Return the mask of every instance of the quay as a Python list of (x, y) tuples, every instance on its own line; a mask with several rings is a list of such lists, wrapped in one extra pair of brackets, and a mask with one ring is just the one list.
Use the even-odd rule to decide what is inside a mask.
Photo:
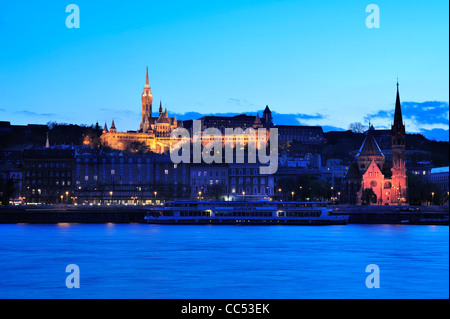
[(0, 207), (0, 224), (24, 223), (37, 224), (68, 223), (145, 223), (144, 217), (149, 208), (148, 206), (93, 206), (53, 205), (21, 205), (19, 206), (14, 206)]
[[(0, 206), (0, 224), (26, 223), (35, 224), (68, 223), (146, 223), (145, 219), (147, 212), (153, 208), (153, 206), (125, 205), (116, 205), (112, 206), (104, 205), (100, 206), (92, 205), (81, 206), (65, 205), (19, 205), (17, 206)], [(449, 225), (449, 210), (448, 206), (377, 206), (347, 205), (328, 206), (333, 209), (332, 214), (337, 215), (349, 215), (348, 224), (395, 224), (438, 225)]]
[(348, 224), (404, 224), (427, 225), (449, 225), (449, 206), (384, 206), (372, 205), (368, 206), (360, 205), (340, 205), (336, 206), (333, 206), (333, 214), (349, 214)]

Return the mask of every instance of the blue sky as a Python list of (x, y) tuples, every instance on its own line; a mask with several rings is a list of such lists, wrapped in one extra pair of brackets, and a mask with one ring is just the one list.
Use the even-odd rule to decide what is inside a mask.
[[(145, 78), (145, 66), (149, 67), (150, 85), (154, 96), (153, 110), (157, 111), (160, 99), (171, 115), (187, 120), (189, 114), (242, 113), (253, 114), (268, 105), (275, 113), (275, 123), (282, 124), (322, 125), (328, 128), (346, 129), (351, 122), (373, 123), (377, 128), (387, 128), (392, 120), (397, 76), (400, 83), (400, 91), (407, 131), (424, 133), (429, 138), (448, 140), (449, 117), (448, 112), (449, 90), (448, 1), (269, 1), (221, 0), (209, 1), (75, 1), (52, 1), (39, 2), (27, 1), (3, 3), (0, 15), (0, 119), (15, 124), (58, 122), (85, 124), (110, 122), (114, 118), (118, 131), (135, 130), (140, 126), (141, 96)], [(68, 29), (65, 24), (66, 16), (65, 8), (72, 2), (80, 7), (80, 29)], [(365, 7), (373, 2), (380, 8), (380, 29), (367, 29)]]

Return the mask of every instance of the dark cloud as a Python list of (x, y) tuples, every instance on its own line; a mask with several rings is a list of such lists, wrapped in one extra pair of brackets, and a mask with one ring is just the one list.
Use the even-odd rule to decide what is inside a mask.
[[(402, 102), (402, 114), (403, 118), (414, 121), (418, 123), (425, 124), (449, 124), (449, 106), (448, 102), (434, 101), (428, 101), (424, 102)], [(394, 115), (394, 111), (393, 107), (390, 111), (382, 110), (365, 116), (364, 119), (368, 121), (375, 119), (384, 119), (388, 120), (393, 121)]]
[(449, 141), (449, 130), (448, 130), (437, 128), (429, 130), (424, 129), (422, 130), (422, 134), (427, 138), (431, 140), (444, 141)]
[[(419, 132), (429, 139), (433, 139), (445, 141), (449, 141), (449, 103), (440, 101), (428, 101), (424, 102), (402, 102), (402, 113), (403, 119), (408, 121), (407, 126), (407, 131)], [(377, 112), (365, 115), (364, 119), (373, 123), (378, 123), (375, 125), (379, 128), (383, 127), (382, 121), (392, 123), (394, 116), (394, 108), (388, 110), (381, 110)]]
[[(282, 125), (309, 125), (305, 122), (313, 120), (320, 120), (326, 118), (326, 115), (316, 113), (316, 114), (289, 113), (286, 114), (282, 113), (272, 112), (274, 123)], [(176, 116), (180, 119), (198, 119), (204, 116), (228, 116), (232, 117), (241, 114), (245, 114), (254, 116), (257, 112), (243, 112), (235, 113), (237, 112), (215, 113), (205, 113), (191, 112), (187, 112)], [(258, 112), (261, 118), (262, 116), (263, 110), (259, 110)], [(171, 114), (169, 111), (169, 115)]]

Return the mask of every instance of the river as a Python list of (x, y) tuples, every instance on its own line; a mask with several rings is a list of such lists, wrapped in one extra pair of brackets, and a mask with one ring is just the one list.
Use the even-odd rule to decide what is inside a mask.
[[(271, 298), (280, 299), (332, 298), (449, 298), (449, 226), (395, 225), (288, 226), (161, 225), (133, 224), (0, 224), (0, 298), (232, 298)], [(72, 275), (65, 270), (68, 264), (78, 265), (80, 288), (66, 288), (66, 277)], [(373, 264), (379, 268), (379, 288), (367, 288), (365, 279), (372, 274), (366, 271), (366, 267)]]

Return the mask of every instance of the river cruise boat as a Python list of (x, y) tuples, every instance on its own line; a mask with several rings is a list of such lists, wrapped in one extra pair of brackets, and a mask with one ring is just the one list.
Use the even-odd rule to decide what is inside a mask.
[(216, 202), (208, 202), (196, 201), (190, 202), (180, 201), (178, 202), (170, 202), (160, 207), (155, 207), (147, 212), (145, 219), (148, 223), (155, 224), (227, 224), (250, 225), (320, 225), (347, 224), (349, 215), (337, 214), (333, 214), (332, 209), (327, 208), (325, 203), (315, 202), (279, 202), (269, 201), (265, 202), (259, 201), (252, 202), (248, 201)]

